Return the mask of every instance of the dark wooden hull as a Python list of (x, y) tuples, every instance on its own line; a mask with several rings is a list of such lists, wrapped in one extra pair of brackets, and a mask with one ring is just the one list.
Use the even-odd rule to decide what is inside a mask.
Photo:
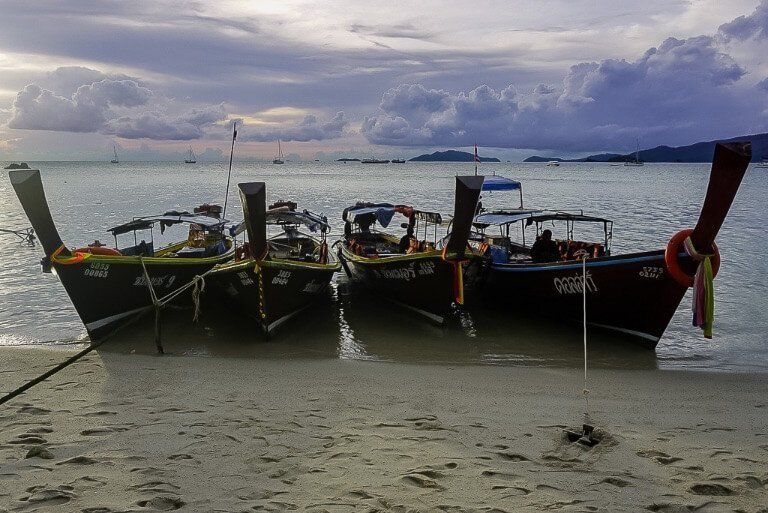
[(278, 327), (303, 310), (307, 308), (324, 295), (333, 276), (341, 267), (335, 260), (328, 264), (303, 263), (286, 260), (274, 260), (258, 262), (250, 260), (228, 264), (218, 267), (211, 275), (211, 282), (232, 305), (257, 321), (261, 331), (266, 335), (272, 334)]
[(364, 288), (377, 296), (416, 311), (439, 324), (444, 323), (455, 302), (453, 281), (454, 273), (452, 264), (442, 259), (441, 251), (436, 251), (385, 258), (364, 258), (354, 254), (342, 247), (340, 256), (353, 284)]
[[(634, 339), (647, 348), (655, 348), (687, 290), (670, 277), (666, 271), (663, 250), (587, 260), (587, 321), (590, 325), (618, 332)], [(524, 311), (559, 320), (583, 322), (582, 289), (582, 262), (555, 262), (544, 264), (489, 264), (480, 278), (472, 284), (470, 297), (473, 303), (481, 302), (487, 306), (508, 310)], [(681, 261), (689, 259), (681, 254)]]
[[(64, 264), (53, 257), (51, 266), (61, 281), (87, 331), (92, 342), (98, 341), (139, 315), (152, 308), (152, 302), (142, 266), (138, 257), (105, 256), (91, 255), (81, 262)], [(215, 257), (196, 259), (149, 257), (143, 260), (157, 297), (161, 297), (189, 283), (197, 276), (202, 275), (218, 264), (232, 258), (232, 252)], [(172, 304), (192, 306), (191, 291), (186, 292), (175, 298)]]

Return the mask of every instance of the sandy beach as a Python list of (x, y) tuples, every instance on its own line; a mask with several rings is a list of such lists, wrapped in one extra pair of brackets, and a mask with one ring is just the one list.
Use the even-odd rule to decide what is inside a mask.
[[(564, 427), (582, 422), (581, 375), (579, 369), (421, 365), (331, 360), (266, 360), (112, 354), (95, 353), (0, 408), (0, 511), (252, 511), (256, 510), (369, 511), (604, 511), (768, 511), (768, 404), (765, 375), (657, 371), (597, 370), (590, 373), (592, 416), (604, 439), (591, 450), (567, 443), (561, 433)], [(65, 351), (2, 347), (2, 390), (6, 392), (67, 356)]]

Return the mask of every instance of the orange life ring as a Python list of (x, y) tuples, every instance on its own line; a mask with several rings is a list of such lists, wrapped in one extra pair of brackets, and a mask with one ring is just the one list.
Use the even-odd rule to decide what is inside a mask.
[(94, 255), (107, 256), (122, 256), (122, 253), (118, 250), (102, 246), (87, 246), (89, 247), (79, 248), (74, 250), (74, 253), (89, 253)]
[[(693, 233), (693, 229), (684, 229), (675, 234), (670, 240), (667, 245), (664, 256), (665, 264), (668, 272), (673, 279), (681, 285), (685, 287), (692, 287), (694, 283), (694, 277), (682, 270), (679, 261), (679, 253), (684, 250), (684, 241)], [(715, 277), (718, 273), (721, 261), (719, 249), (713, 241), (714, 253), (711, 258), (712, 272)]]

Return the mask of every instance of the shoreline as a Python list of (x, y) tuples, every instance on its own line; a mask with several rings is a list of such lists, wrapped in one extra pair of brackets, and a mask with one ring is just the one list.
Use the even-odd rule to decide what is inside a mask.
[[(0, 510), (54, 511), (239, 511), (308, 509), (314, 511), (510, 511), (640, 511), (758, 511), (768, 503), (768, 404), (764, 374), (725, 374), (694, 371), (596, 369), (589, 372), (591, 417), (605, 439), (589, 451), (564, 441), (562, 429), (582, 424), (582, 369), (403, 363), (318, 359), (181, 358), (95, 352), (0, 408)], [(1, 347), (3, 394), (60, 361), (56, 352)], [(50, 458), (25, 458), (32, 449)]]

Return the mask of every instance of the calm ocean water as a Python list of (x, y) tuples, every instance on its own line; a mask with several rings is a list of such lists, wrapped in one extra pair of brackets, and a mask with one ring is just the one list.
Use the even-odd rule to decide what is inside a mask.
[[(461, 328), (439, 329), (390, 305), (351, 295), (346, 279), (338, 277), (326, 305), (282, 330), (272, 342), (260, 342), (249, 323), (224, 311), (206, 311), (200, 323), (191, 326), (189, 312), (168, 314), (164, 334), (172, 351), (190, 354), (227, 354), (256, 357), (331, 357), (373, 360), (530, 365), (579, 365), (581, 354), (581, 332), (522, 317), (500, 319), (477, 311), (463, 316)], [(685, 298), (655, 353), (637, 349), (606, 334), (590, 334), (592, 365), (645, 368), (687, 368), (711, 370), (768, 371), (768, 264), (767, 211), (768, 172), (751, 167), (718, 239), (724, 263), (716, 282), (715, 339), (706, 341), (690, 324), (690, 296)], [(663, 248), (672, 234), (695, 223), (706, 188), (709, 165), (658, 164), (637, 168), (613, 167), (606, 164), (565, 164), (555, 169), (539, 164), (483, 164), (482, 173), (504, 175), (523, 182), (526, 206), (578, 210), (614, 220), (613, 253)], [(203, 202), (223, 202), (226, 173), (225, 163), (144, 163), (42, 162), (30, 164), (41, 170), (52, 212), (64, 241), (73, 247), (98, 239), (112, 241), (106, 229), (136, 216), (158, 214), (170, 209), (189, 209)], [(228, 218), (241, 218), (235, 184), (240, 181), (266, 180), (268, 200), (293, 199), (302, 207), (326, 214), (340, 234), (340, 210), (358, 200), (398, 202), (450, 213), (455, 175), (473, 172), (469, 164), (416, 163), (381, 165), (307, 162), (278, 166), (261, 163), (235, 163)], [(38, 344), (57, 345), (86, 342), (83, 328), (57, 277), (40, 273), (41, 246), (31, 247), (0, 234), (0, 345)], [(22, 228), (29, 225), (4, 172), (0, 178), (0, 227)], [(142, 326), (113, 342), (115, 350), (153, 351), (151, 328)], [(482, 198), (485, 206), (517, 204), (517, 197), (496, 193)], [(169, 242), (186, 234), (170, 229), (161, 239)]]

